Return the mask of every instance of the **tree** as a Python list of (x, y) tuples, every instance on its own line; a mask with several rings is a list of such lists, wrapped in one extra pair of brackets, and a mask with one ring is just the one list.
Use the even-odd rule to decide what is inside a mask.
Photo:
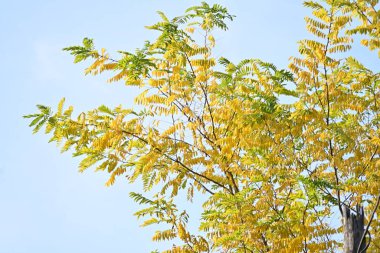
[[(89, 59), (93, 61), (84, 73), (96, 75), (106, 71), (114, 73), (109, 82), (124, 81), (127, 86), (137, 86), (142, 90), (134, 101), (144, 109), (138, 111), (120, 106), (111, 109), (103, 105), (93, 110), (72, 116), (73, 107), (64, 108), (63, 98), (54, 114), (48, 106), (38, 105), (39, 113), (25, 116), (32, 119), (30, 125), (37, 133), (43, 126), (53, 142), (62, 143), (62, 151), (72, 151), (74, 156), (83, 156), (78, 169), (82, 171), (92, 166), (111, 174), (106, 185), (112, 185), (118, 176), (123, 176), (131, 183), (141, 179), (146, 192), (153, 191), (154, 197), (149, 198), (139, 193), (130, 193), (131, 197), (145, 208), (136, 213), (137, 217), (147, 217), (144, 226), (160, 223), (168, 225), (167, 230), (159, 231), (152, 237), (155, 241), (176, 239), (182, 242), (166, 252), (334, 252), (343, 248), (344, 252), (380, 252), (380, 223), (379, 218), (380, 186), (379, 153), (380, 137), (378, 100), (380, 96), (380, 74), (365, 66), (348, 53), (356, 39), (371, 50), (380, 50), (380, 13), (377, 0), (325, 0), (320, 2), (306, 1), (304, 5), (312, 9), (312, 17), (306, 17), (307, 30), (314, 36), (314, 40), (305, 39), (299, 42), (299, 56), (291, 58), (288, 70), (279, 69), (272, 64), (256, 59), (247, 59), (234, 63), (223, 57), (215, 60), (212, 51), (216, 44), (213, 34), (216, 29), (227, 30), (226, 22), (234, 19), (223, 6), (203, 4), (188, 9), (184, 15), (169, 19), (162, 12), (158, 12), (162, 20), (148, 28), (159, 32), (158, 38), (132, 53), (119, 50), (119, 58), (113, 58), (104, 50), (96, 51), (92, 39), (84, 38), (83, 45), (64, 48), (75, 57), (75, 63)], [(178, 209), (176, 203), (180, 192), (185, 192), (189, 201), (198, 194), (205, 194), (208, 198), (204, 204), (199, 234), (188, 230), (188, 214)], [(284, 103), (283, 96), (291, 96), (295, 102)], [(332, 214), (341, 214), (342, 221), (333, 220)]]

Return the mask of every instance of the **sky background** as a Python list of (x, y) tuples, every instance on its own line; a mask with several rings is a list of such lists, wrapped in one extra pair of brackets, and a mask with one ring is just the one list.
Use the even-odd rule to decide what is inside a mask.
[[(34, 136), (22, 115), (34, 113), (36, 104), (51, 105), (54, 109), (62, 97), (66, 97), (66, 103), (74, 106), (76, 111), (88, 110), (103, 104), (111, 106), (122, 104), (127, 107), (132, 105), (134, 92), (121, 84), (107, 84), (105, 76), (84, 76), (83, 69), (89, 63), (74, 65), (72, 57), (61, 48), (79, 44), (83, 37), (94, 38), (97, 48), (106, 47), (110, 53), (117, 50), (131, 51), (142, 46), (145, 40), (154, 39), (157, 34), (144, 28), (158, 21), (157, 9), (163, 11), (170, 17), (181, 15), (186, 8), (199, 3), (201, 1), (138, 0), (109, 1), (37, 0), (31, 1), (1, 0), (0, 29), (1, 36), (0, 41), (1, 54), (0, 69), (2, 90), (0, 94), (0, 113), (1, 117), (0, 132), (0, 247), (0, 253), (71, 253), (88, 252), (95, 253), (148, 252), (168, 246), (150, 242), (155, 228), (141, 228), (133, 214), (139, 208), (128, 196), (129, 191), (140, 191), (139, 185), (129, 185), (120, 178), (113, 187), (104, 187), (108, 174), (94, 172), (90, 169), (81, 175), (77, 169), (78, 159), (73, 159), (69, 153), (61, 154), (55, 144), (47, 143), (48, 137), (40, 133)], [(297, 52), (297, 41), (308, 36), (305, 30), (304, 16), (309, 12), (303, 8), (300, 0), (232, 1), (216, 1), (228, 7), (231, 13), (237, 16), (234, 22), (230, 24), (230, 31), (216, 35), (217, 53), (235, 61), (246, 58), (257, 58), (274, 63), (278, 66), (286, 67), (289, 57)], [(198, 201), (187, 207), (196, 213)]]

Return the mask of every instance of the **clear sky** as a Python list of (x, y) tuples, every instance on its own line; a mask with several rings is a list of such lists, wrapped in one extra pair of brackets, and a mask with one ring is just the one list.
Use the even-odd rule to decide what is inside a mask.
[[(128, 196), (129, 191), (139, 191), (139, 186), (128, 185), (124, 180), (119, 180), (110, 188), (103, 186), (108, 175), (89, 170), (81, 175), (77, 170), (78, 161), (66, 153), (62, 155), (54, 144), (47, 144), (48, 137), (42, 134), (33, 135), (22, 115), (34, 113), (36, 104), (56, 106), (61, 97), (66, 97), (67, 104), (73, 104), (77, 111), (90, 109), (103, 104), (111, 106), (122, 104), (127, 107), (131, 105), (133, 94), (129, 89), (121, 84), (107, 84), (104, 77), (84, 76), (83, 69), (87, 64), (73, 65), (71, 56), (60, 50), (64, 47), (79, 44), (83, 37), (94, 38), (97, 46), (106, 48), (110, 51), (122, 50), (129, 51), (141, 46), (145, 40), (154, 38), (155, 33), (144, 29), (144, 25), (149, 25), (159, 20), (155, 10), (162, 10), (170, 16), (181, 15), (186, 8), (196, 4), (201, 1), (138, 0), (94, 1), (54, 0), (46, 1), (0, 0), (1, 56), (0, 67), (2, 91), (0, 95), (1, 106), (0, 147), (0, 253), (70, 253), (89, 252), (94, 253), (149, 252), (163, 247), (150, 241), (154, 229), (140, 228), (139, 223), (132, 214), (138, 208)], [(233, 1), (216, 1), (227, 6), (231, 13), (237, 16), (234, 22), (230, 24), (230, 30), (216, 37), (219, 54), (234, 60), (245, 58), (259, 58), (282, 67), (287, 65), (289, 57), (297, 52), (297, 41), (306, 36), (303, 18), (309, 12), (302, 7), (302, 0), (247, 0)]]

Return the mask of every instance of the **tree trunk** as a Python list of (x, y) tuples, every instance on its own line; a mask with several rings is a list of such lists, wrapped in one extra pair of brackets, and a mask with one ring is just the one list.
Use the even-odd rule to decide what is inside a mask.
[(364, 238), (359, 250), (358, 249), (360, 242), (364, 232), (364, 212), (363, 207), (357, 206), (357, 210), (356, 214), (352, 213), (349, 207), (343, 206), (343, 220), (344, 242), (344, 253), (365, 253), (366, 243), (365, 238)]

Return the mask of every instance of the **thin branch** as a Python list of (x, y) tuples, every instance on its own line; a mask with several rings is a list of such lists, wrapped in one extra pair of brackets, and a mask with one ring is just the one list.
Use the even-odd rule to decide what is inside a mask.
[(160, 148), (156, 147), (151, 144), (146, 140), (143, 138), (139, 136), (134, 133), (126, 131), (127, 130), (122, 130), (123, 133), (130, 135), (143, 142), (148, 145), (150, 145), (153, 149), (157, 151), (162, 155), (173, 162), (174, 162), (180, 165), (184, 168), (189, 172), (197, 176), (207, 180), (215, 184), (224, 189), (229, 191), (229, 189), (227, 187), (220, 183), (208, 177), (193, 170), (180, 161), (177, 157), (177, 159), (172, 158), (171, 156), (164, 153)]
[(366, 235), (369, 231), (370, 226), (373, 220), (378, 207), (379, 207), (380, 203), (380, 193), (378, 197), (377, 196), (377, 201), (375, 205), (374, 210), (373, 210), (369, 221), (367, 225), (366, 229), (361, 238), (360, 242), (358, 246), (358, 250), (357, 253), (360, 253), (365, 252), (366, 248), (364, 250), (360, 251), (360, 249), (364, 241), (364, 239)]

